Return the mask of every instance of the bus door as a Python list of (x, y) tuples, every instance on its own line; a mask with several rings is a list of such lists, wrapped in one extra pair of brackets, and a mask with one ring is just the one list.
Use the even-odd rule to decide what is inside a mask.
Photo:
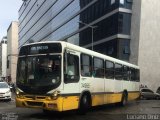
[(79, 81), (80, 77), (79, 72), (79, 57), (80, 53), (75, 51), (67, 50), (66, 51), (64, 54), (64, 88), (63, 92), (65, 96), (64, 98), (63, 105), (63, 110), (77, 109), (78, 107), (79, 91)]

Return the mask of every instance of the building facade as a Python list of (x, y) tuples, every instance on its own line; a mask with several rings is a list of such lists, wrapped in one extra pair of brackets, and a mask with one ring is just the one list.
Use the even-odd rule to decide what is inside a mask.
[[(94, 46), (93, 50), (124, 60), (129, 60), (129, 52), (131, 18), (131, 13), (132, 3), (122, 0), (63, 0), (27, 0), (22, 6), (19, 12), (19, 47), (26, 43), (41, 41), (50, 40), (56, 41), (57, 40), (63, 40), (85, 47), (92, 50), (92, 41)], [(97, 26), (93, 31), (90, 26)], [(82, 24), (85, 23), (86, 25)]]
[(131, 31), (131, 41), (130, 46), (131, 44), (131, 49), (130, 62), (134, 63), (139, 65), (141, 70), (141, 80), (142, 84), (147, 85), (147, 86), (155, 91), (157, 90), (158, 86), (160, 86), (160, 69), (159, 71), (160, 65), (160, 39), (159, 41), (160, 37), (159, 31), (160, 27), (159, 20), (160, 22), (160, 14), (159, 16), (160, 10), (160, 1), (158, 0), (133, 0), (132, 20)]
[(0, 44), (1, 47), (0, 48), (1, 62), (1, 71), (0, 69), (1, 73), (1, 77), (4, 81), (6, 79), (7, 73), (6, 74), (7, 66), (7, 37), (3, 37)]
[(0, 43), (0, 78), (1, 80), (2, 72), (2, 45)]
[[(148, 22), (152, 24), (152, 22), (147, 20), (147, 16), (151, 18), (145, 10), (148, 11), (147, 7), (148, 7), (146, 0), (26, 0), (21, 7), (19, 11), (19, 48), (23, 45), (27, 43), (37, 42), (42, 41), (52, 41), (63, 40), (90, 49), (123, 60), (139, 65), (141, 68), (141, 81), (143, 85), (144, 83), (152, 89), (159, 86), (154, 84), (159, 81), (160, 72), (157, 71), (156, 77), (153, 73), (153, 77), (148, 77), (152, 72), (148, 74), (147, 70), (149, 66), (143, 63), (144, 58), (146, 61), (150, 55), (146, 56), (144, 55), (143, 51), (147, 50), (145, 44), (147, 44), (151, 41), (147, 42), (146, 43), (146, 39), (150, 38), (151, 40), (154, 35), (153, 31), (152, 36), (148, 37), (150, 34), (145, 33), (145, 30), (142, 25), (148, 21)], [(154, 2), (152, 0), (148, 0), (152, 5), (148, 8), (154, 8), (155, 3), (158, 8), (159, 1), (155, 0)], [(158, 23), (158, 19), (155, 19), (153, 23)], [(152, 80), (155, 82), (151, 85)], [(154, 12), (151, 14), (149, 15), (154, 15)], [(157, 46), (156, 50), (159, 50)], [(157, 64), (153, 64), (154, 67)], [(151, 62), (152, 60), (150, 56)]]
[(7, 48), (7, 76), (10, 81), (15, 82), (16, 82), (16, 72), (17, 64), (18, 48), (18, 23), (17, 21), (13, 21), (13, 23), (12, 21), (7, 31), (7, 39), (8, 37), (7, 43), (8, 47)]

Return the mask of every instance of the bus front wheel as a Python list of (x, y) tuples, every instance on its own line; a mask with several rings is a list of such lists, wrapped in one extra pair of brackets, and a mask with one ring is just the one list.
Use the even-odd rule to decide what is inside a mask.
[(89, 96), (86, 94), (84, 94), (81, 99), (80, 101), (80, 105), (78, 111), (78, 113), (82, 115), (86, 114), (86, 113), (89, 109), (91, 107), (90, 100)]

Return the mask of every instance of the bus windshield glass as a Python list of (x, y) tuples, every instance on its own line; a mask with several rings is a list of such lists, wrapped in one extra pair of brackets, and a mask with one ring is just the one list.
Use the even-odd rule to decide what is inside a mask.
[(17, 76), (17, 84), (19, 88), (28, 93), (33, 92), (37, 93), (38, 92), (43, 93), (41, 92), (46, 92), (59, 86), (61, 78), (61, 56), (59, 55), (41, 55), (41, 56), (23, 57), (19, 58)]
[(51, 53), (53, 54), (38, 54), (30, 55), (20, 56), (18, 60), (17, 75), (17, 86), (22, 90), (27, 93), (34, 94), (45, 94), (51, 90), (56, 88), (60, 85), (61, 81), (61, 55), (59, 54), (55, 54)]

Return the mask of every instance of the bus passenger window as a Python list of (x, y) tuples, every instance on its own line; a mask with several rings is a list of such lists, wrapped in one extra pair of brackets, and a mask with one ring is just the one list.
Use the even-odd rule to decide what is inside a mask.
[(138, 69), (136, 69), (136, 82), (140, 82), (140, 70)]
[(94, 64), (93, 71), (93, 75), (94, 77), (103, 78), (104, 76), (104, 63), (103, 59), (95, 58), (94, 59)]
[[(65, 83), (69, 83), (78, 82), (79, 80), (79, 57), (75, 55), (69, 54), (67, 54), (67, 60), (64, 60), (64, 70), (65, 72), (64, 77), (64, 81)], [(65, 66), (66, 65), (68, 66)]]
[(127, 66), (123, 66), (123, 80), (129, 81), (130, 79), (130, 68)]
[(115, 79), (118, 80), (122, 80), (123, 78), (123, 68), (121, 64), (117, 64), (116, 62), (115, 67)]
[(82, 54), (81, 55), (81, 75), (87, 77), (93, 76), (92, 75), (92, 73), (91, 75), (92, 71), (92, 57), (88, 55)]
[(134, 81), (139, 82), (140, 80), (140, 73), (138, 69), (131, 68), (131, 81)]
[(106, 61), (105, 68), (105, 77), (108, 79), (114, 79), (114, 63), (110, 61)]
[(135, 74), (135, 69), (133, 68), (129, 68), (131, 69), (130, 78), (131, 76), (131, 81), (136, 81)]

